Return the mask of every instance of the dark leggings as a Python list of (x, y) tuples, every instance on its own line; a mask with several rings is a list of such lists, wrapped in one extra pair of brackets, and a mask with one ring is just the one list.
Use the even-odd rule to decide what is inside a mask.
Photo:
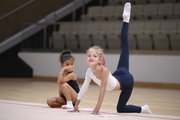
[(128, 29), (129, 23), (123, 22), (123, 24), (120, 37), (121, 39), (122, 47), (121, 54), (119, 59), (119, 63), (118, 64), (117, 69), (112, 75), (118, 79), (120, 83), (121, 87), (121, 91), (122, 90), (120, 95), (119, 98), (117, 105), (117, 112), (126, 113), (132, 112), (136, 113), (140, 113), (141, 111), (141, 107), (139, 106), (130, 105), (126, 105), (131, 95), (133, 89), (134, 83), (134, 79), (130, 72), (129, 71), (129, 50), (128, 33)]

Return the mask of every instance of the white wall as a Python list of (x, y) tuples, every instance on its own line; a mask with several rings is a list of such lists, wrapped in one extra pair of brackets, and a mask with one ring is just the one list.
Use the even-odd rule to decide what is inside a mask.
[[(135, 81), (148, 82), (172, 83), (180, 83), (180, 56), (176, 55), (143, 55), (133, 54), (131, 55), (130, 56), (130, 72), (133, 74)], [(20, 51), (19, 56), (21, 58), (29, 65), (33, 68), (33, 75), (36, 76), (40, 76), (57, 77), (58, 74), (61, 69), (59, 61), (59, 57), (60, 53), (49, 53), (25, 52), (21, 52)], [(75, 58), (75, 68), (74, 72), (76, 73), (78, 78), (84, 78), (85, 74), (86, 71), (88, 67), (85, 61), (85, 59), (86, 55), (84, 54), (76, 53), (72, 53)], [(117, 63), (120, 55), (116, 54), (105, 54), (107, 65), (107, 66), (110, 70), (112, 73), (116, 68)]]

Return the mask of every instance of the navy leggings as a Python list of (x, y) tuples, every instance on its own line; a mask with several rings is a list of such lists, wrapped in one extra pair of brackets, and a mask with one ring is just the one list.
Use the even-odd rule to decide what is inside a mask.
[(130, 72), (129, 71), (129, 50), (128, 33), (128, 29), (129, 23), (123, 22), (123, 24), (120, 37), (121, 39), (122, 47), (121, 54), (119, 59), (119, 63), (118, 64), (117, 69), (112, 75), (118, 79), (120, 83), (121, 87), (121, 91), (122, 90), (120, 95), (119, 98), (117, 105), (117, 112), (123, 113), (127, 113), (131, 112), (140, 113), (141, 111), (141, 107), (139, 106), (130, 105), (126, 105), (131, 95), (133, 89), (134, 83), (134, 79)]

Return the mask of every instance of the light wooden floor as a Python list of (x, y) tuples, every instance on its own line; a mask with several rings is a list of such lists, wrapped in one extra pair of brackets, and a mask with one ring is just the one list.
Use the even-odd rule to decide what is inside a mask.
[[(9, 100), (27, 102), (42, 103), (46, 103), (46, 99), (50, 97), (57, 96), (58, 96), (58, 87), (56, 83), (54, 82), (34, 81), (33, 79), (17, 78), (0, 78), (0, 99), (3, 100)], [(153, 114), (163, 115), (180, 116), (180, 90), (173, 90), (142, 88), (134, 88), (132, 95), (128, 103), (143, 106), (141, 105), (147, 104), (149, 105)], [(92, 108), (95, 106), (97, 99), (99, 91), (99, 87), (96, 85), (91, 85), (87, 93), (84, 97), (80, 105), (81, 107)], [(120, 91), (115, 91), (113, 92), (107, 92), (102, 106), (102, 109), (107, 110), (115, 110), (117, 101), (120, 93)]]
[(68, 110), (59, 108), (55, 108), (53, 109), (49, 107), (45, 104), (28, 102), (11, 101), (5, 100), (0, 100), (0, 120), (64, 120), (62, 119), (70, 120), (74, 119), (79, 120), (85, 120), (83, 119), (90, 120), (113, 120), (120, 120), (118, 119), (127, 120), (180, 120), (180, 116), (175, 116), (161, 115), (157, 115), (153, 114), (153, 115), (148, 114), (130, 113), (118, 113), (114, 111), (110, 110), (101, 110), (101, 114), (99, 115), (91, 115), (91, 113), (93, 109), (91, 108), (80, 108), (80, 112), (78, 113), (67, 112), (70, 110)]

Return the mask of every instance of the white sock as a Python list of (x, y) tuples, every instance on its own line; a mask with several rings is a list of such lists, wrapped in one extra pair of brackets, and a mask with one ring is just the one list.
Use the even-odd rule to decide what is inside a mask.
[(60, 108), (67, 109), (73, 109), (74, 108), (72, 102), (73, 101), (67, 101), (66, 105), (64, 105)]
[(150, 109), (148, 105), (145, 105), (141, 107), (141, 113), (149, 114), (153, 114), (152, 113), (150, 110)]
[(130, 19), (131, 8), (131, 4), (128, 2), (124, 5), (123, 16), (122, 14), (123, 20), (123, 22), (125, 22), (129, 23)]

